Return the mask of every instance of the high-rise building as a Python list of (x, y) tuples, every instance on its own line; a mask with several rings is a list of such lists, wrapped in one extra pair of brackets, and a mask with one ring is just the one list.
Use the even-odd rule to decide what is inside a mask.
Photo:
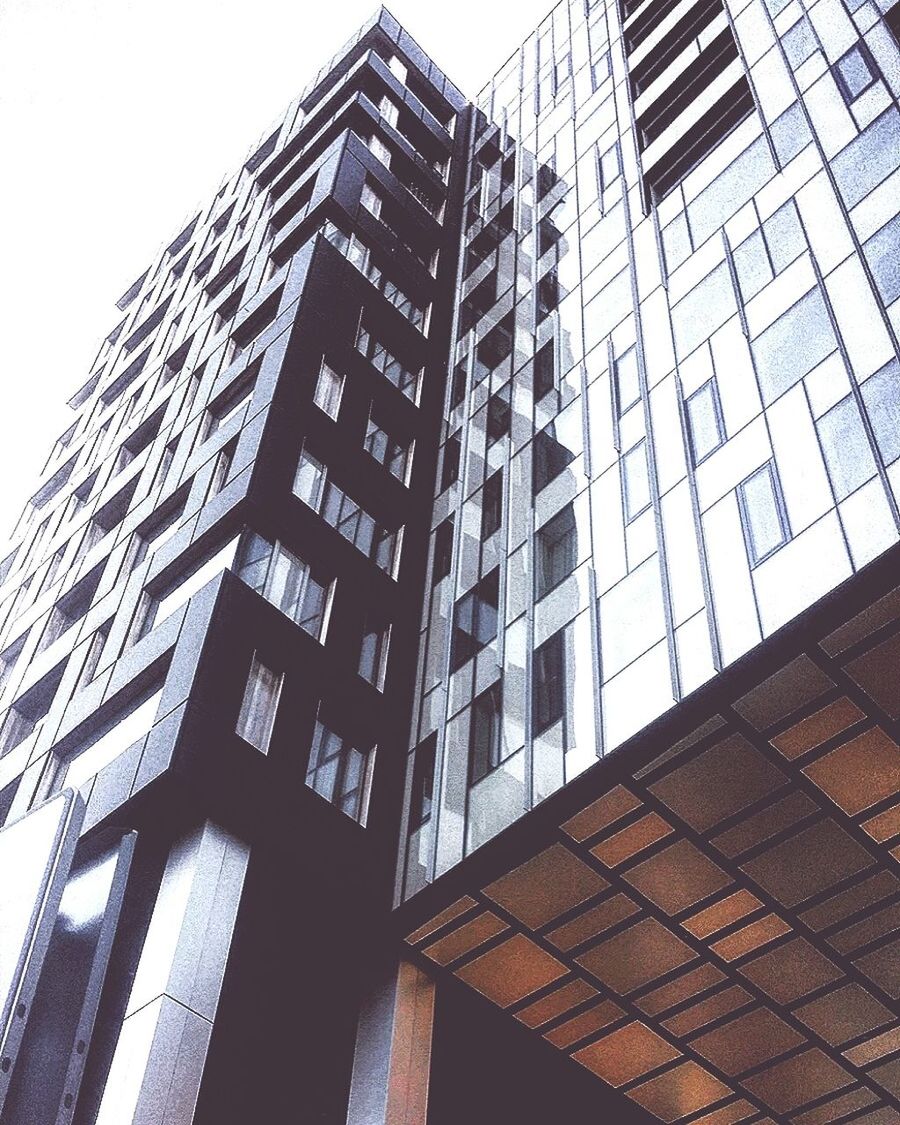
[(503, 1121), (884, 1124), (900, 1120), (900, 352), (900, 9), (878, 0), (562, 0), (471, 105), (383, 8), (312, 82), (279, 124), (131, 287), (18, 528), (0, 576), (0, 1125), (223, 1125), (246, 1121), (413, 1125)]

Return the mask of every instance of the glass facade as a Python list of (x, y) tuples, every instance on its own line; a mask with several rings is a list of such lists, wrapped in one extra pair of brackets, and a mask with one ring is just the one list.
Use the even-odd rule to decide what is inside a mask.
[[(829, 0), (732, 0), (725, 4), (563, 0), (480, 93), (470, 138), (457, 316), (444, 421), (443, 471), (432, 517), (432, 577), (421, 624), (420, 677), (408, 770), (409, 803), (421, 805), (422, 747), (432, 747), (434, 783), (426, 824), (412, 811), (400, 896), (406, 898), (702, 685), (897, 540), (900, 471), (891, 418), (897, 411), (900, 286), (897, 282), (900, 70), (895, 40), (874, 7)], [(492, 587), (489, 627), (476, 612), (485, 582)], [(494, 723), (485, 719), (486, 700), (503, 700)]]

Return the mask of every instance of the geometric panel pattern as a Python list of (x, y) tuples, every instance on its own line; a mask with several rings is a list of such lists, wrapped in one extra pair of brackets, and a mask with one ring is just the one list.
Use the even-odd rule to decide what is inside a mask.
[(755, 1123), (898, 1125), (900, 1111), (900, 630), (893, 608), (880, 616), (870, 608), (707, 719), (697, 731), (565, 820), (516, 866), (484, 887), (475, 887), (407, 939), (433, 973), (443, 968), (470, 984), (574, 1061), (663, 1121), (716, 1125)]

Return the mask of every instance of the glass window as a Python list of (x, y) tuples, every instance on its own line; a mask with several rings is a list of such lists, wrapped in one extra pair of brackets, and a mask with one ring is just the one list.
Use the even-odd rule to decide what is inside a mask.
[(451, 671), (455, 671), (496, 637), (499, 596), (499, 568), (495, 568), (470, 591), (459, 599), (454, 607), (453, 630), (451, 645)]
[(554, 267), (546, 273), (539, 281), (536, 288), (536, 323), (540, 323), (554, 310), (558, 307), (561, 294), (557, 271)]
[(337, 420), (341, 401), (344, 380), (327, 363), (323, 357), (314, 394), (314, 402), (317, 407), (333, 419)]
[(747, 302), (761, 290), (775, 275), (767, 251), (762, 231), (758, 229), (734, 250), (733, 258), (743, 301)]
[(762, 224), (767, 246), (775, 274), (779, 273), (804, 252), (806, 248), (806, 241), (794, 200), (789, 200)]
[(450, 404), (451, 411), (465, 400), (467, 376), (466, 363), (463, 359), (454, 369), (451, 383)]
[(452, 516), (443, 521), (436, 530), (434, 538), (434, 559), (432, 575), (432, 585), (435, 585), (450, 573), (452, 560), (454, 521)]
[(324, 642), (334, 585), (333, 579), (326, 579), (318, 572), (313, 572), (308, 564), (279, 544), (273, 545), (255, 533), (246, 537), (241, 545), (238, 562), (238, 576), (245, 582), (293, 620), (305, 631), (320, 641)]
[(84, 747), (69, 759), (63, 776), (57, 778), (57, 783), (77, 788), (145, 736), (152, 729), (162, 695), (161, 688), (138, 705), (116, 716), (114, 724), (90, 744)]
[(855, 400), (852, 395), (848, 395), (824, 415), (817, 423), (828, 473), (838, 501), (842, 500), (876, 473), (876, 467), (872, 452)]
[(761, 562), (787, 541), (789, 534), (786, 514), (780, 492), (774, 464), (769, 461), (738, 486), (738, 497), (745, 537), (751, 564), (755, 565)]
[(900, 362), (893, 358), (888, 364), (862, 384), (862, 395), (878, 447), (885, 464), (890, 465), (900, 457)]
[(610, 188), (620, 175), (620, 164), (618, 142), (599, 156), (598, 166), (599, 172), (599, 185), (601, 195)]
[(646, 452), (646, 441), (642, 440), (622, 457), (622, 468), (626, 521), (630, 521), (649, 507), (651, 501), (650, 486)]
[(563, 717), (565, 709), (565, 692), (564, 629), (561, 629), (533, 651), (532, 663), (532, 703), (533, 733), (537, 736)]
[(690, 237), (686, 214), (682, 212), (662, 230), (662, 238), (666, 267), (669, 272), (674, 271), (692, 252)]
[(505, 756), (502, 752), (502, 703), (501, 686), (499, 681), (473, 700), (471, 715), (469, 759), (469, 784), (474, 785), (499, 765)]
[(408, 471), (411, 466), (410, 445), (402, 443), (391, 436), (377, 423), (372, 413), (370, 413), (364, 444), (366, 451), (388, 470), (391, 474), (404, 483), (408, 482)]
[(437, 735), (433, 734), (416, 748), (414, 756), (409, 825), (409, 831), (413, 832), (430, 820), (432, 814), (437, 742)]
[(359, 674), (381, 692), (384, 688), (390, 642), (391, 625), (367, 616), (361, 644), (359, 667)]
[(486, 540), (501, 526), (502, 512), (503, 472), (500, 468), (485, 483), (482, 495), (482, 514), (481, 535), (482, 541)]
[(764, 404), (769, 405), (835, 350), (837, 343), (828, 313), (819, 288), (815, 287), (760, 335), (752, 344)]
[(301, 453), (293, 487), (294, 494), (315, 511), (319, 511), (322, 503), (326, 481), (326, 470), (321, 461), (311, 455), (305, 448)]
[(811, 142), (812, 137), (806, 117), (798, 101), (777, 118), (771, 127), (771, 137), (778, 157), (782, 164), (786, 164)]
[(555, 387), (555, 368), (553, 339), (551, 338), (537, 352), (534, 359), (533, 384), (533, 393), (534, 401), (538, 402)]
[(236, 732), (242, 739), (264, 753), (268, 752), (283, 680), (283, 673), (274, 672), (259, 660), (258, 655), (254, 653), (237, 723)]
[(798, 67), (816, 51), (818, 45), (810, 23), (806, 16), (802, 16), (785, 34), (782, 38), (783, 47), (789, 62), (794, 69)]
[(618, 411), (620, 415), (640, 400), (641, 394), (636, 347), (632, 347), (615, 361), (615, 373)]
[(864, 42), (860, 41), (840, 58), (833, 67), (833, 72), (839, 88), (847, 104), (851, 103), (864, 91), (876, 81), (877, 71)]
[(232, 565), (237, 549), (237, 536), (187, 574), (182, 574), (158, 596), (151, 596), (148, 600), (145, 617), (140, 630), (140, 636), (144, 635), (169, 617), (218, 574)]
[(457, 433), (449, 437), (446, 442), (444, 448), (440, 488), (442, 492), (459, 479), (459, 472), (461, 448), (460, 435)]
[(538, 530), (535, 536), (537, 590), (536, 597), (540, 599), (557, 586), (574, 571), (577, 560), (577, 530), (573, 506), (571, 502)]
[(366, 819), (374, 751), (362, 752), (337, 735), (321, 722), (317, 720), (311, 747), (305, 784), (353, 819), (365, 826)]
[(885, 225), (864, 244), (863, 249), (877, 287), (885, 305), (890, 305), (900, 297), (900, 214)]
[(486, 428), (488, 445), (491, 445), (509, 432), (511, 419), (510, 395), (511, 391), (510, 385), (508, 383), (504, 388), (492, 396), (488, 401), (487, 407)]
[(725, 431), (715, 376), (688, 398), (686, 405), (690, 435), (690, 441), (694, 464), (698, 465), (725, 441)]
[(591, 64), (591, 72), (594, 90), (596, 90), (611, 73), (610, 60), (610, 53), (607, 51)]
[(848, 206), (852, 207), (900, 165), (900, 114), (895, 107), (891, 107), (873, 122), (854, 140), (844, 147), (833, 160), (831, 166), (839, 189)]
[(533, 491), (535, 495), (560, 474), (575, 458), (575, 454), (556, 439), (555, 423), (551, 424), (536, 435), (532, 447), (532, 459)]

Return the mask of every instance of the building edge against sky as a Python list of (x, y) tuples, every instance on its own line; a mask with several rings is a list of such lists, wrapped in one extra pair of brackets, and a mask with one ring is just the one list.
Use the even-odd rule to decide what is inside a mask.
[(1, 568), (0, 851), (15, 871), (0, 951), (0, 1122), (549, 1120), (688, 1121), (890, 1121), (900, 1106), (896, 1034), (900, 825), (897, 555), (900, 474), (898, 9), (865, 1), (570, 3), (559, 3), (472, 106), (383, 9), (313, 81), (274, 131), (119, 301), (124, 318), (106, 340)]

